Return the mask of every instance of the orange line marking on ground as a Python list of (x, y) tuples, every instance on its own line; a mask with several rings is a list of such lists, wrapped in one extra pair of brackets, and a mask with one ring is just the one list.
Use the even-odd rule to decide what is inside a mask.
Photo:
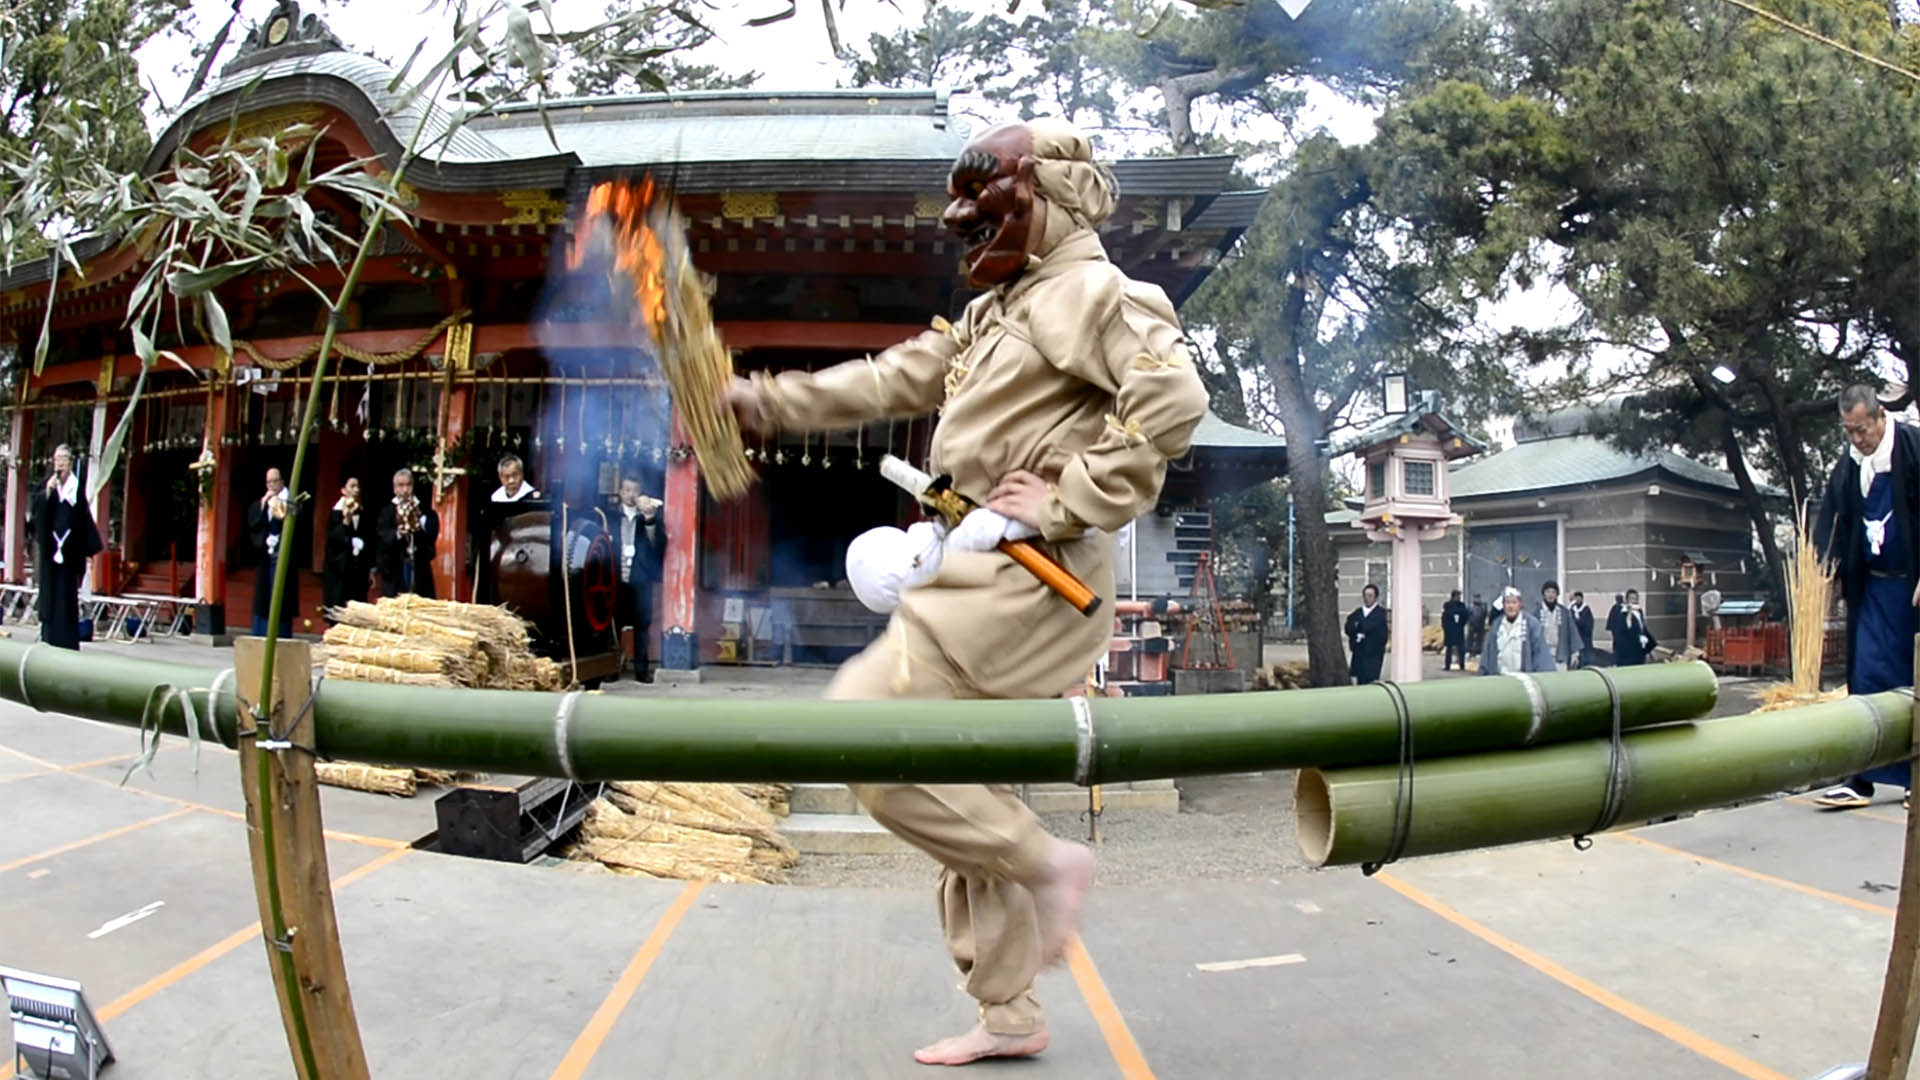
[(0, 863), (0, 874), (23, 866), (62, 854), (192, 813), (191, 808), (180, 808), (167, 813), (102, 832), (86, 838), (52, 848), (6, 863)]
[(0, 783), (5, 783), (52, 775), (77, 773), (83, 770), (110, 764), (125, 763), (139, 756), (139, 752), (125, 753), (70, 765), (43, 769), (35, 772), (12, 777), (0, 777)]
[(1124, 1080), (1154, 1080), (1155, 1075), (1145, 1059), (1081, 940), (1077, 936), (1070, 940), (1067, 952), (1069, 969), (1112, 1054)]
[[(104, 1006), (97, 1016), (105, 1024), (237, 948), (259, 938), (261, 926), (255, 922), (165, 971)], [(406, 855), (412, 849), (400, 848), (381, 855), (334, 880), (333, 887), (336, 891), (346, 887)]]
[(1793, 1080), (1784, 1074), (1760, 1064), (1715, 1041), (1604, 988), (1480, 924), (1415, 887), (1384, 872), (1375, 875), (1374, 879), (1438, 916), (1614, 1012), (1752, 1080)]
[(1834, 816), (1858, 817), (1905, 826), (1907, 822), (1906, 817), (1897, 817), (1867, 808), (1844, 809), (1821, 807), (1810, 797), (1802, 795), (1788, 796), (1787, 801), (1815, 807)]
[(699, 881), (689, 881), (668, 909), (664, 912), (602, 1003), (551, 1076), (551, 1080), (577, 1080), (585, 1071), (601, 1047), (621, 1013), (628, 1004), (666, 943), (707, 883)]
[[(72, 776), (94, 783), (171, 803), (185, 809), (198, 811), (245, 822), (244, 813), (122, 784), (106, 778), (88, 775), (81, 772), (71, 772)], [(325, 837), (388, 850), (411, 847), (407, 842), (328, 829), (324, 831)], [(96, 766), (120, 759), (108, 759), (69, 767), (71, 770)]]
[(1692, 860), (1711, 867), (1822, 899), (1842, 904), (1873, 913), (1891, 917), (1896, 912), (1894, 908), (1832, 892), (1671, 846), (1630, 833), (1618, 833), (1618, 837), (1653, 849)]
[(59, 768), (58, 764), (0, 744), (0, 750), (25, 760), (46, 769), (55, 769)]

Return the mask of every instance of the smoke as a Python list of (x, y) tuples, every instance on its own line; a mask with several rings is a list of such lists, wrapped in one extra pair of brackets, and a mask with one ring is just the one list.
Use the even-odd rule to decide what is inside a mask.
[(616, 265), (612, 230), (598, 217), (583, 219), (577, 212), (571, 244), (555, 244), (543, 292), (532, 319), (542, 356), (541, 375), (552, 382), (538, 388), (536, 442), (530, 441), (519, 454), (545, 478), (543, 489), (563, 481), (569, 503), (615, 493), (620, 476), (638, 477), (644, 492), (662, 498), (671, 431), (671, 400), (662, 376), (656, 346), (639, 318), (634, 277)]

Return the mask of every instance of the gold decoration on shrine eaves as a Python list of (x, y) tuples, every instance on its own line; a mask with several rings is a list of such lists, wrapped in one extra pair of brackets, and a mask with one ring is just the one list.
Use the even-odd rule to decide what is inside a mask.
[(446, 328), (444, 365), (451, 372), (466, 372), (472, 369), (472, 345), (475, 326), (469, 322), (458, 322)]
[(779, 215), (778, 194), (773, 192), (722, 192), (722, 216), (729, 219), (744, 220), (759, 218), (772, 218)]
[(325, 109), (312, 105), (291, 104), (262, 109), (245, 114), (238, 119), (232, 131), (231, 140), (237, 143), (250, 138), (281, 135), (289, 128), (301, 125), (318, 125), (325, 117)]
[(498, 223), (504, 226), (524, 225), (537, 226), (550, 226), (565, 223), (567, 208), (565, 202), (552, 196), (548, 191), (536, 189), (521, 189), (503, 192), (500, 197), (503, 204), (511, 212)]
[(941, 220), (950, 201), (944, 193), (920, 193), (916, 198), (913, 214), (916, 219), (929, 219), (937, 222)]

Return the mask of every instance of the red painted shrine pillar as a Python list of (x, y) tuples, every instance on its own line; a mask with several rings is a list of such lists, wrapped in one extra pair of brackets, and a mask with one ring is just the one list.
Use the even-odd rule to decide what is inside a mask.
[(4, 544), (5, 582), (11, 584), (24, 584), (26, 579), (26, 524), (30, 480), (27, 463), (33, 417), (32, 409), (22, 408), (14, 414), (7, 450), (7, 488), (5, 508)]
[[(459, 601), (472, 601), (471, 584), (463, 579), (469, 542), (467, 530), (474, 489), (471, 478), (444, 473), (431, 479), (435, 487), (435, 505), (440, 521), (435, 558), (435, 585), (438, 596)], [(442, 392), (447, 395), (442, 447), (450, 447), (462, 440), (473, 425), (473, 387), (471, 383), (456, 383), (445, 387)]]
[(700, 656), (697, 631), (696, 603), (699, 578), (701, 484), (696, 460), (676, 406), (673, 410), (664, 488), (664, 512), (668, 536), (662, 578), (660, 667), (664, 676), (697, 682)]
[[(222, 638), (226, 635), (226, 541), (233, 455), (225, 444), (229, 417), (229, 387), (225, 381), (224, 371), (214, 376), (215, 382), (209, 393), (203, 435), (203, 451), (211, 451), (215, 464), (212, 484), (199, 503), (196, 535), (194, 635)], [(200, 473), (196, 472), (196, 489), (201, 488)]]

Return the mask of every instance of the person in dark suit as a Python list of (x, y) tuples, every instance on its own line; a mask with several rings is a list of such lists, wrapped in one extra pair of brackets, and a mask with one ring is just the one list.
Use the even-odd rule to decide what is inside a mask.
[(1363, 604), (1347, 617), (1345, 629), (1351, 651), (1350, 673), (1356, 683), (1371, 683), (1379, 680), (1389, 635), (1387, 611), (1378, 605), (1378, 589), (1369, 583), (1362, 589)]
[[(258, 558), (252, 598), (252, 632), (255, 637), (267, 636), (273, 593), (273, 582), (282, 553), (280, 549), (284, 519), (295, 511), (285, 489), (282, 473), (276, 468), (268, 468), (265, 478), (265, 493), (246, 509), (249, 536)], [(298, 564), (289, 569), (281, 609), (280, 637), (291, 637), (293, 609), (297, 606), (298, 586)]]
[(435, 510), (415, 495), (412, 472), (402, 468), (393, 476), (393, 499), (382, 509), (377, 526), (379, 542), (378, 562), (382, 595), (389, 597), (410, 594), (431, 598), (436, 596), (432, 567), (440, 521)]
[(1467, 645), (1469, 654), (1477, 656), (1483, 648), (1489, 610), (1480, 594), (1474, 594), (1468, 613), (1467, 629)]
[[(1870, 694), (1912, 685), (1916, 605), (1920, 603), (1920, 429), (1893, 421), (1870, 386), (1853, 385), (1841, 393), (1839, 408), (1849, 448), (1834, 465), (1821, 501), (1814, 530), (1815, 549), (1823, 562), (1831, 566), (1845, 602), (1848, 692)], [(1877, 783), (1907, 787), (1911, 778), (1906, 762), (1873, 769), (1817, 796), (1815, 802), (1831, 809), (1870, 805)]]
[(1617, 603), (1608, 618), (1607, 629), (1612, 635), (1615, 661), (1616, 666), (1643, 665), (1657, 643), (1647, 625), (1637, 590), (1628, 589), (1621, 602)]
[(1462, 602), (1460, 589), (1451, 591), (1449, 600), (1443, 605), (1442, 614), (1443, 644), (1443, 671), (1449, 669), (1457, 659), (1461, 670), (1465, 671), (1466, 651), (1466, 634), (1469, 612), (1466, 604)]
[(1575, 590), (1572, 603), (1567, 605), (1567, 610), (1573, 612), (1574, 650), (1573, 667), (1593, 667), (1593, 609), (1587, 606), (1587, 594)]
[(329, 513), (323, 568), (324, 603), (327, 609), (343, 608), (351, 601), (366, 602), (369, 592), (374, 553), (372, 549), (373, 521), (360, 500), (360, 484), (357, 478), (348, 478), (342, 488), (342, 495)]
[(69, 446), (61, 443), (53, 453), (53, 470), (42, 491), (36, 495), (32, 515), (36, 548), (36, 608), (40, 624), (41, 643), (77, 651), (80, 619), (79, 592), (87, 571), (88, 559), (102, 551), (104, 546), (74, 468), (74, 454)]
[(661, 516), (662, 502), (642, 493), (639, 479), (630, 476), (621, 478), (619, 487), (620, 515), (617, 526), (621, 547), (620, 621), (622, 625), (632, 628), (634, 674), (637, 681), (650, 683), (649, 641), (654, 592), (662, 576), (667, 534)]

